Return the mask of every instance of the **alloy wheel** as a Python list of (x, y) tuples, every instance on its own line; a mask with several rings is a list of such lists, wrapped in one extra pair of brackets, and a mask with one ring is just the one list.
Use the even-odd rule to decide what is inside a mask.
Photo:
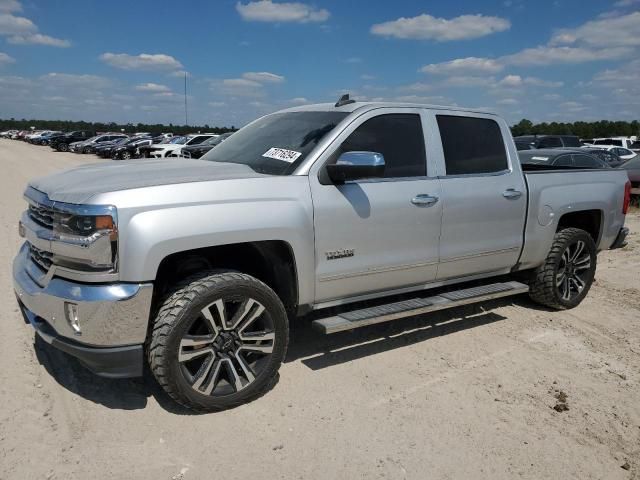
[(585, 246), (585, 241), (579, 240), (567, 246), (560, 259), (555, 279), (557, 288), (561, 298), (566, 301), (572, 300), (582, 293), (587, 284), (588, 280), (589, 272), (591, 268), (591, 255), (589, 251)]
[(275, 335), (273, 322), (269, 313), (261, 303), (252, 298), (229, 297), (217, 300), (203, 308), (193, 320), (180, 340), (177, 357), (182, 375), (192, 389), (201, 394), (213, 396), (224, 396), (239, 392), (253, 383), (267, 365), (274, 349)]

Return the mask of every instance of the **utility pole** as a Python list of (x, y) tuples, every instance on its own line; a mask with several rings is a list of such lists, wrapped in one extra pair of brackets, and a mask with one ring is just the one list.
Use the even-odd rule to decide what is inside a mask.
[(185, 70), (184, 75), (184, 98), (185, 118), (185, 126), (189, 125), (188, 124), (188, 117), (187, 96), (187, 73)]

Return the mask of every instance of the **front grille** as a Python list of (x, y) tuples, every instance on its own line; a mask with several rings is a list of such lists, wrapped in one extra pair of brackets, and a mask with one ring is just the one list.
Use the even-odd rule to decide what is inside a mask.
[(28, 211), (29, 217), (34, 221), (40, 225), (51, 229), (53, 228), (54, 218), (54, 212), (51, 208), (43, 206), (30, 204)]
[(33, 261), (46, 271), (48, 271), (52, 264), (53, 253), (41, 250), (30, 244), (29, 243), (30, 256)]

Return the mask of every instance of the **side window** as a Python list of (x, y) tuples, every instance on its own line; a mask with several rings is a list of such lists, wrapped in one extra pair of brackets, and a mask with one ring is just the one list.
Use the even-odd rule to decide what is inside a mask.
[(616, 148), (617, 152), (616, 153), (620, 156), (624, 156), (633, 154), (633, 152), (629, 150), (622, 148)]
[(573, 163), (572, 156), (567, 154), (568, 155), (562, 155), (556, 158), (553, 163), (554, 166), (571, 167), (573, 166)]
[(385, 114), (367, 120), (354, 131), (342, 144), (338, 150), (338, 155), (350, 151), (368, 151), (382, 153), (386, 162), (384, 178), (392, 178), (426, 176), (426, 156), (423, 132), (419, 114)]
[(540, 140), (540, 141), (538, 145), (538, 148), (551, 148), (562, 147), (563, 145), (561, 139), (557, 137), (545, 137)]
[(610, 141), (610, 145), (613, 145), (621, 147), (623, 146), (623, 143), (621, 139), (611, 139)]
[(573, 155), (574, 161), (574, 166), (577, 168), (602, 168), (602, 163), (596, 158), (588, 155), (580, 154)]
[(508, 164), (504, 142), (499, 125), (493, 120), (489, 119), (457, 116), (437, 115), (437, 120), (443, 147), (447, 175), (474, 174), (493, 173), (508, 170)]

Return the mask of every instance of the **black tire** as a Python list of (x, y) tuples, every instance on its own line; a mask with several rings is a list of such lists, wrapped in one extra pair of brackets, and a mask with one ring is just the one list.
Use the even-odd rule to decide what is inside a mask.
[(82, 151), (83, 154), (87, 154), (91, 153), (91, 148), (89, 147), (84, 147)]
[[(267, 392), (277, 381), (279, 368), (286, 354), (289, 332), (286, 311), (278, 296), (265, 284), (253, 277), (237, 272), (216, 270), (204, 272), (188, 278), (176, 285), (161, 305), (153, 324), (148, 346), (148, 360), (150, 368), (160, 385), (179, 404), (199, 412), (218, 411), (235, 407), (255, 399)], [(250, 340), (250, 345), (272, 350), (268, 353), (243, 350), (237, 335), (263, 337), (268, 340)], [(191, 345), (183, 342), (206, 338), (207, 344)], [(253, 324), (263, 328), (257, 332), (242, 331)], [(227, 315), (234, 304), (226, 301), (238, 303), (236, 313)], [(255, 318), (255, 305), (265, 308)], [(238, 323), (231, 329), (226, 329), (236, 317)], [(224, 324), (226, 328), (210, 329), (211, 323), (219, 327)], [(223, 302), (222, 312), (217, 307), (217, 302)], [(236, 340), (226, 340), (235, 332)], [(205, 309), (210, 315), (202, 315)]]
[(57, 146), (57, 150), (62, 152), (66, 152), (70, 149), (69, 148), (68, 144), (64, 143), (59, 143)]
[[(544, 263), (535, 270), (530, 286), (529, 296), (536, 302), (554, 309), (561, 310), (573, 308), (580, 304), (587, 294), (595, 277), (597, 257), (596, 252), (596, 246), (592, 238), (586, 231), (576, 228), (567, 228), (556, 233), (550, 250)], [(568, 261), (581, 244), (583, 248), (582, 253), (577, 253), (572, 261)]]
[(127, 151), (123, 151), (120, 155), (120, 159), (125, 160), (131, 159), (131, 153)]

